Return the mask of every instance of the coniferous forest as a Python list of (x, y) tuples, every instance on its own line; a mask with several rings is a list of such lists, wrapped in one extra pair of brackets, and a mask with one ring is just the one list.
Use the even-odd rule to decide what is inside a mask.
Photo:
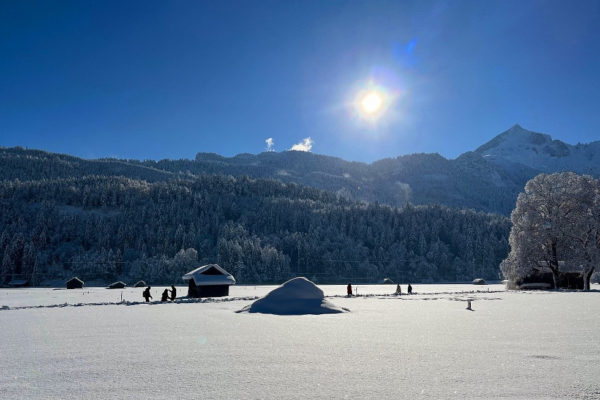
[(386, 277), (399, 282), (466, 281), (476, 277), (499, 279), (499, 263), (507, 256), (510, 222), (506, 217), (474, 211), (452, 209), (442, 206), (407, 206), (400, 208), (350, 201), (340, 195), (296, 184), (221, 175), (203, 175), (194, 178), (152, 182), (122, 177), (93, 176), (25, 181), (7, 180), (0, 182), (0, 278), (3, 284), (18, 277), (39, 284), (46, 280), (61, 279), (76, 275), (85, 280), (107, 281), (121, 279), (129, 282), (141, 279), (153, 284), (180, 283), (183, 273), (202, 264), (217, 262), (235, 276), (239, 283), (276, 283), (297, 275), (307, 276), (319, 282), (376, 282)]

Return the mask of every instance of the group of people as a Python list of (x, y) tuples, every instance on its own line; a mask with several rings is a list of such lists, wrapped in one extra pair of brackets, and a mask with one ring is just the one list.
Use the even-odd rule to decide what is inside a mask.
[[(353, 296), (353, 291), (351, 283), (350, 282), (347, 286), (347, 296), (349, 297)], [(401, 287), (400, 284), (397, 284), (395, 295), (401, 295), (402, 293)], [(407, 290), (408, 292), (408, 294), (412, 294), (412, 288), (411, 284), (408, 284)]]
[[(165, 302), (169, 300), (174, 301), (176, 298), (176, 289), (172, 284), (171, 289), (172, 290), (165, 289), (162, 294), (161, 299), (162, 302)], [(152, 297), (150, 293), (150, 291), (151, 287), (149, 285), (143, 292), (143, 297), (147, 303), (148, 302), (153, 298)], [(170, 296), (169, 294), (170, 291)]]
[[(397, 295), (401, 295), (402, 293), (402, 292), (400, 284), (397, 284), (396, 290), (395, 294)], [(408, 294), (412, 294), (412, 288), (411, 284), (408, 284), (407, 290)]]
[[(176, 298), (176, 289), (172, 284), (170, 292), (168, 289), (164, 289), (161, 297), (161, 301), (165, 302), (169, 300), (174, 301)], [(143, 297), (147, 303), (152, 299), (150, 292), (151, 287), (149, 285), (143, 292)], [(347, 286), (347, 294), (349, 297), (353, 296), (353, 290), (350, 282)], [(396, 288), (395, 295), (401, 295), (402, 291), (399, 283)], [(407, 288), (408, 294), (412, 294), (412, 287), (410, 283)]]

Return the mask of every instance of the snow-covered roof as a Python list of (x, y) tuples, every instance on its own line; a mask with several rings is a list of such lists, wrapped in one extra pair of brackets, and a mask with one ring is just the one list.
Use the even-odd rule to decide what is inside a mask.
[(124, 282), (120, 281), (116, 281), (108, 286), (107, 289), (112, 289), (125, 288), (126, 286), (126, 284)]
[(9, 282), (8, 283), (9, 286), (23, 286), (28, 284), (29, 282), (28, 280), (22, 279), (14, 279)]
[(184, 280), (189, 280), (193, 279), (196, 286), (226, 285), (232, 285), (236, 283), (235, 278), (220, 266), (216, 264), (207, 264), (187, 273), (181, 278)]

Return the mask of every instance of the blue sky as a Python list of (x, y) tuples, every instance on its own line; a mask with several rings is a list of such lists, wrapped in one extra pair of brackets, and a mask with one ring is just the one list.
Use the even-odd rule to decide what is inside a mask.
[[(309, 1), (149, 1), (9, 1), (0, 2), (0, 145), (36, 148), (91, 158), (111, 156), (137, 159), (193, 158), (197, 152), (213, 152), (229, 156), (241, 153), (258, 153), (266, 149), (265, 139), (272, 138), (275, 151), (286, 150), (310, 136), (313, 152), (366, 162), (416, 152), (436, 152), (451, 158), (477, 147), (517, 122), (526, 128), (572, 143), (600, 140), (600, 1)], [(385, 110), (377, 120), (366, 119), (355, 107), (357, 95), (375, 85), (386, 95)]]

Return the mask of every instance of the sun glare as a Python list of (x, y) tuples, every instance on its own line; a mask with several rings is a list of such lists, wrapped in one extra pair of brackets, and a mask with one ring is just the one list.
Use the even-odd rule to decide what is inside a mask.
[(398, 95), (395, 90), (374, 80), (370, 80), (365, 82), (357, 82), (352, 91), (352, 102), (347, 103), (351, 110), (351, 115), (353, 119), (363, 126), (368, 126), (372, 128), (384, 126), (394, 119), (394, 105)]
[(383, 100), (381, 95), (375, 91), (371, 91), (364, 96), (361, 101), (361, 106), (363, 111), (368, 114), (373, 114), (380, 110), (383, 104)]

